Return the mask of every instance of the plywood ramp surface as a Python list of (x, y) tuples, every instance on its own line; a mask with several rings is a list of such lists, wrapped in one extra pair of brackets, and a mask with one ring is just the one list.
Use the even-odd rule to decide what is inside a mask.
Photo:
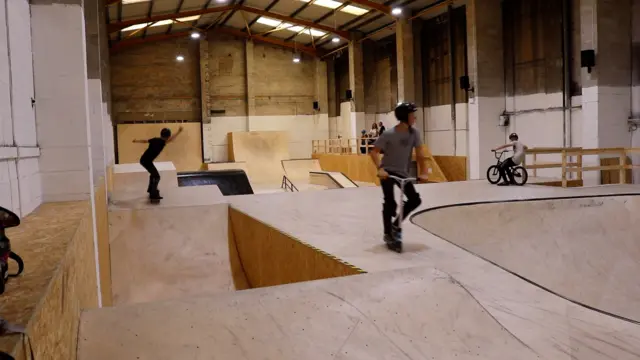
[(205, 170), (215, 171), (222, 170), (242, 170), (246, 172), (247, 172), (247, 167), (245, 162), (228, 162), (224, 163), (209, 163), (205, 164), (206, 166)]
[(301, 181), (308, 181), (309, 177), (309, 173), (313, 171), (321, 171), (320, 162), (316, 159), (297, 159), (295, 160), (283, 160), (282, 164), (287, 176), (292, 180)]
[(252, 184), (279, 184), (282, 180), (284, 173), (282, 166), (282, 160), (289, 159), (289, 136), (287, 132), (277, 131), (257, 131), (253, 132), (234, 132), (228, 133), (229, 159), (235, 162), (242, 162), (246, 163), (250, 180)]
[[(429, 231), (557, 293), (590, 306), (640, 322), (640, 284), (635, 274), (640, 273), (640, 196), (615, 196), (611, 197), (577, 198), (560, 200), (528, 201), (449, 207), (420, 214), (414, 219), (417, 224)], [(464, 219), (475, 219), (464, 226), (455, 226)]]
[[(85, 312), (82, 317), (78, 360), (142, 359), (165, 360), (183, 359), (310, 360), (343, 359), (449, 359), (526, 360), (539, 358), (534, 352), (515, 338), (494, 319), (461, 287), (445, 274), (433, 269), (424, 268), (320, 281), (293, 286), (286, 286), (244, 291), (233, 296), (206, 297)], [(407, 305), (408, 298), (420, 308)]]
[(227, 235), (227, 204), (203, 206), (111, 211), (110, 217), (119, 222), (122, 229), (111, 242), (113, 295), (115, 305), (145, 302), (230, 291), (234, 289), (230, 269)]
[[(640, 358), (640, 326), (598, 313), (572, 303), (527, 282), (407, 221), (404, 227), (405, 251), (402, 255), (390, 252), (382, 241), (382, 226), (381, 222), (382, 196), (380, 189), (367, 187), (335, 191), (307, 192), (241, 197), (233, 197), (230, 201), (233, 207), (262, 222), (369, 272), (373, 274), (398, 269), (432, 267), (452, 275), (461, 287), (465, 289), (495, 318), (512, 334), (538, 354), (540, 359), (567, 360), (599, 360), (603, 358), (633, 360)], [(497, 187), (482, 181), (435, 183), (415, 186), (422, 199), (422, 208), (427, 208), (476, 201), (519, 199), (639, 192), (640, 186), (616, 186), (566, 189), (536, 186), (512, 187)], [(412, 310), (417, 315), (417, 302), (406, 296), (406, 302), (399, 308)], [(471, 223), (468, 217), (456, 222), (456, 226)], [(380, 288), (379, 294), (394, 293), (392, 285), (389, 291)], [(424, 359), (426, 355), (412, 358)], [(449, 359), (445, 354), (439, 359)], [(516, 354), (510, 359), (520, 359)], [(348, 277), (339, 281), (352, 279)]]

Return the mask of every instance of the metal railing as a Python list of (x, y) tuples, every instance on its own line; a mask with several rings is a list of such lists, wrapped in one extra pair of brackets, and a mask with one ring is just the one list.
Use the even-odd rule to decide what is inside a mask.
[(290, 181), (286, 175), (283, 175), (282, 184), (281, 183), (281, 188), (285, 189), (285, 191), (289, 191), (294, 192), (299, 192), (298, 188)]

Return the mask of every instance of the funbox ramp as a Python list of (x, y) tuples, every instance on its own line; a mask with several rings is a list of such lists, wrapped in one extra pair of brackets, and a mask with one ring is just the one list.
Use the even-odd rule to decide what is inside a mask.
[(637, 278), (640, 270), (640, 197), (635, 195), (612, 195), (614, 196), (582, 197), (457, 205), (429, 210), (416, 215), (411, 219), (416, 225), (533, 283), (569, 300), (610, 315), (640, 322), (640, 283)]

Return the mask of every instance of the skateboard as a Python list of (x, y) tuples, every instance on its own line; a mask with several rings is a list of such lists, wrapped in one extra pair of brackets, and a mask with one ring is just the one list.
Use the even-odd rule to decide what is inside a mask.
[(149, 202), (152, 204), (158, 204), (160, 203), (160, 199), (157, 199), (149, 198)]

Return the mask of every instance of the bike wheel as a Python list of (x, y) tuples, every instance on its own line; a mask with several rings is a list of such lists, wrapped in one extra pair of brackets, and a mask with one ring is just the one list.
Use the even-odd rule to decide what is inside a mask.
[(486, 176), (490, 184), (496, 184), (500, 181), (501, 177), (498, 167), (495, 165), (493, 165), (488, 168)]
[(528, 173), (526, 169), (524, 167), (520, 166), (515, 166), (512, 170), (516, 184), (520, 186), (525, 185), (528, 179)]

